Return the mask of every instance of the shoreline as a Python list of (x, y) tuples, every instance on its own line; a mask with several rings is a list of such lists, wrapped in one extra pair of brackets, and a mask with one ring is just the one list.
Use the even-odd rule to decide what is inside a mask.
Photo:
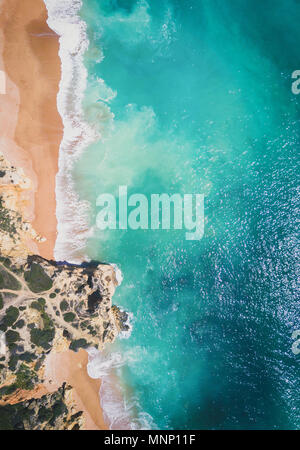
[[(34, 210), (31, 218), (33, 227), (47, 240), (43, 243), (38, 243), (38, 250), (40, 255), (48, 259), (53, 259), (53, 253), (56, 237), (57, 222), (56, 218), (55, 177), (58, 170), (58, 153), (63, 131), (62, 121), (57, 110), (56, 100), (61, 73), (58, 52), (59, 46), (58, 37), (46, 24), (47, 14), (43, 1), (27, 0), (23, 2), (18, 2), (14, 0), (3, 0), (1, 7), (2, 12), (0, 25), (4, 34), (3, 51), (4, 70), (12, 93), (16, 97), (18, 89), (18, 104), (12, 112), (18, 114), (14, 126), (10, 130), (9, 140), (3, 146), (3, 153), (14, 165), (22, 167), (26, 175), (33, 179), (34, 191)], [(8, 115), (6, 122), (12, 119)], [(13, 98), (11, 102), (13, 109)]]
[[(61, 62), (59, 56), (59, 37), (47, 24), (47, 10), (43, 0), (1, 0), (0, 5), (0, 33), (1, 45), (0, 49), (3, 59), (0, 64), (0, 70), (4, 71), (6, 76), (6, 95), (0, 95), (0, 109), (1, 125), (0, 148), (4, 155), (13, 165), (23, 168), (24, 172), (32, 181), (32, 189), (27, 198), (27, 219), (38, 233), (47, 239), (44, 243), (30, 242), (30, 250), (48, 259), (54, 259), (54, 248), (57, 236), (56, 199), (56, 176), (58, 172), (59, 149), (63, 136), (63, 127), (62, 120), (57, 108), (57, 98), (61, 76)], [(65, 381), (73, 386), (75, 393), (75, 400), (79, 410), (84, 410), (86, 429), (107, 429), (101, 408), (99, 394), (101, 381), (89, 377), (87, 371), (88, 355), (86, 351), (75, 352), (68, 350), (60, 353), (51, 352), (46, 362), (46, 372), (50, 375), (45, 384), (50, 391)]]
[(90, 378), (87, 373), (88, 353), (81, 349), (76, 353), (72, 351), (68, 351), (61, 353), (52, 353), (46, 358), (45, 371), (45, 386), (48, 392), (53, 392), (59, 388), (65, 380), (75, 389), (73, 398), (77, 405), (79, 410), (83, 410), (85, 415), (85, 429), (90, 430), (100, 430), (109, 429), (104, 420), (103, 413), (100, 404), (100, 398), (99, 394), (102, 380)]

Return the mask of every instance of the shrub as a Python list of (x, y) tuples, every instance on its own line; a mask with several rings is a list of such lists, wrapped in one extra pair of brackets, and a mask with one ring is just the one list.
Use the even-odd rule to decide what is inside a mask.
[(32, 308), (37, 310), (41, 312), (43, 309), (43, 307), (39, 302), (35, 301), (31, 303), (30, 306)]
[(17, 319), (19, 315), (19, 312), (17, 308), (13, 306), (11, 306), (6, 310), (6, 314), (5, 319), (8, 326), (10, 326), (14, 324), (14, 323)]
[(41, 356), (39, 360), (35, 363), (34, 370), (37, 371), (41, 368), (42, 365), (45, 358), (45, 355)]
[(64, 300), (60, 303), (60, 307), (61, 311), (66, 311), (68, 308), (68, 304), (66, 300)]
[(9, 273), (2, 267), (0, 267), (0, 288), (3, 289), (20, 290), (21, 288), (21, 286), (17, 279)]
[(27, 362), (28, 363), (33, 362), (36, 358), (37, 357), (33, 354), (29, 352), (25, 352), (22, 354), (20, 354), (20, 360), (23, 361)]
[(66, 413), (67, 413), (67, 409), (65, 404), (64, 404), (62, 400), (58, 400), (54, 405), (52, 410), (53, 412), (53, 419), (56, 419), (62, 415)]
[(87, 348), (88, 346), (88, 344), (86, 340), (84, 339), (80, 339), (72, 341), (69, 347), (72, 350), (76, 352), (80, 348)]
[(55, 334), (55, 330), (53, 329), (54, 328), (41, 330), (42, 329), (33, 328), (30, 332), (31, 342), (36, 345), (40, 346), (46, 350), (50, 349), (51, 347), (50, 343), (51, 343), (54, 338)]
[(33, 389), (34, 385), (33, 381), (35, 378), (34, 374), (31, 371), (26, 365), (22, 363), (22, 364), (16, 375), (16, 384), (18, 388), (26, 390), (30, 390)]
[(17, 321), (14, 326), (19, 329), (24, 327), (25, 323), (26, 322), (22, 319), (18, 321)]
[(52, 410), (43, 406), (44, 407), (41, 407), (38, 413), (38, 417), (40, 422), (42, 423), (45, 422), (49, 422), (53, 415)]
[(46, 274), (44, 270), (39, 264), (33, 263), (29, 271), (25, 272), (24, 276), (29, 288), (31, 291), (36, 293), (40, 292), (47, 291), (52, 288), (53, 283), (50, 277)]
[(15, 371), (16, 368), (18, 363), (19, 359), (18, 355), (14, 354), (16, 355), (12, 355), (9, 360), (8, 366), (11, 371)]
[(18, 332), (12, 330), (8, 330), (10, 331), (7, 331), (5, 336), (6, 338), (7, 345), (12, 344), (20, 340), (20, 336)]
[(70, 312), (69, 312), (65, 314), (64, 313), (63, 317), (66, 322), (73, 322), (73, 321), (75, 318), (76, 317), (74, 313)]
[(41, 316), (43, 320), (44, 327), (45, 331), (46, 329), (48, 330), (54, 328), (54, 325), (52, 320), (44, 311), (41, 315)]
[(17, 386), (14, 382), (14, 384), (0, 388), (0, 398), (5, 395), (11, 395), (17, 388)]

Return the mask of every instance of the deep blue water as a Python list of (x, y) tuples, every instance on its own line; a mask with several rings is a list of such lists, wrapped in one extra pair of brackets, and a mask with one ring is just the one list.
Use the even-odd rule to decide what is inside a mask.
[(125, 278), (114, 297), (114, 302), (133, 313), (133, 330), (129, 339), (118, 340), (111, 350), (124, 354), (125, 364), (117, 370), (126, 388), (126, 396), (136, 398), (140, 410), (150, 415), (156, 427), (163, 429), (299, 429), (299, 357), (291, 351), (293, 330), (300, 329), (297, 274), (299, 260), (297, 226), (299, 211), (298, 172), (300, 137), (300, 106), (298, 97), (291, 93), (291, 73), (300, 67), (300, 3), (295, 0), (106, 0), (84, 0), (81, 16), (86, 21), (90, 44), (85, 60), (89, 75), (84, 105), (86, 117), (102, 134), (102, 138), (85, 152), (74, 174), (81, 197), (90, 201), (92, 206), (91, 225), (95, 225), (97, 212), (96, 199), (101, 192), (117, 194), (119, 185), (127, 185), (130, 193), (205, 193), (205, 234), (201, 241), (185, 241), (184, 231), (111, 230), (101, 232), (97, 230), (86, 245), (90, 258), (116, 263), (121, 269)]

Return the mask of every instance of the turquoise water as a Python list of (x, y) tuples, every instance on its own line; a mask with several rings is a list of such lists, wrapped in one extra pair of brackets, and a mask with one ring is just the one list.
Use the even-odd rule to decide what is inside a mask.
[(102, 139), (88, 148), (77, 165), (74, 175), (81, 198), (92, 203), (90, 226), (96, 225), (96, 199), (101, 192), (117, 195), (119, 185), (127, 185), (129, 193), (205, 193), (205, 234), (201, 241), (185, 241), (184, 230), (95, 231), (87, 244), (89, 258), (115, 263), (121, 268), (124, 278), (114, 297), (114, 302), (133, 314), (133, 330), (129, 339), (118, 340), (111, 350), (124, 354), (125, 364), (117, 371), (126, 386), (125, 396), (136, 398), (139, 410), (152, 416), (152, 427), (164, 429), (293, 429), (300, 426), (299, 407), (299, 357), (291, 351), (293, 330), (300, 329), (299, 308), (297, 301), (297, 220), (299, 209), (297, 190), (297, 167), (300, 142), (300, 106), (298, 97), (291, 93), (291, 73), (300, 67), (300, 3), (295, 0), (106, 0), (84, 0), (80, 16), (86, 21), (90, 46), (84, 58), (89, 80), (84, 102), (85, 117), (102, 135)]

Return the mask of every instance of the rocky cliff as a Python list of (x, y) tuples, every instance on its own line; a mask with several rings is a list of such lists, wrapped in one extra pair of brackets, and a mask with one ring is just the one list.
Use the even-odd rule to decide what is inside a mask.
[[(70, 393), (72, 388), (63, 386), (57, 393), (47, 394), (39, 399), (30, 399), (30, 392), (34, 392), (43, 382), (43, 364), (46, 354), (69, 349), (75, 350), (91, 346), (102, 349), (105, 343), (114, 341), (120, 330), (126, 329), (126, 314), (120, 312), (116, 306), (112, 306), (112, 299), (117, 283), (114, 268), (109, 265), (93, 262), (80, 265), (72, 265), (65, 262), (60, 263), (46, 260), (29, 252), (27, 243), (29, 239), (42, 239), (23, 218), (26, 205), (24, 201), (24, 191), (29, 188), (30, 182), (21, 171), (13, 167), (0, 154), (0, 329), (2, 348), (0, 357), (0, 418), (4, 412), (10, 416), (10, 422), (0, 422), (0, 429), (6, 425), (19, 428), (30, 428), (57, 429), (59, 422), (65, 429), (82, 427), (81, 415), (76, 415), (66, 400), (66, 392)], [(46, 409), (50, 410), (52, 403), (59, 400), (61, 406), (56, 409), (62, 413), (50, 419), (50, 412), (40, 413)], [(49, 420), (40, 421), (41, 413), (44, 418), (49, 416)]]
[(77, 430), (82, 428), (84, 424), (81, 411), (76, 411), (72, 396), (72, 388), (64, 384), (59, 388), (57, 392), (46, 394), (37, 399), (32, 398), (15, 404), (0, 405), (0, 430), (49, 430), (53, 429), (58, 430)]

